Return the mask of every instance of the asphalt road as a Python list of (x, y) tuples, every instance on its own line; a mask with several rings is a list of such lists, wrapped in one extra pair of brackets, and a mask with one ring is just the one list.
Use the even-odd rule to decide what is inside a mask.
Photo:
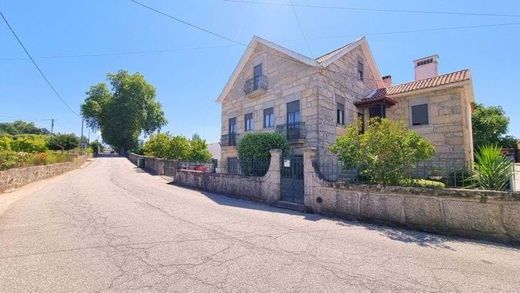
[(269, 291), (335, 292), (344, 291), (417, 291), (520, 292), (520, 249), (490, 244), (325, 218), (316, 215), (296, 213), (249, 202), (198, 192), (169, 185), (165, 179), (141, 172), (123, 158), (100, 158), (78, 170), (44, 181), (32, 184), (10, 193), (0, 195), (0, 292), (21, 292), (166, 291), (170, 292)]

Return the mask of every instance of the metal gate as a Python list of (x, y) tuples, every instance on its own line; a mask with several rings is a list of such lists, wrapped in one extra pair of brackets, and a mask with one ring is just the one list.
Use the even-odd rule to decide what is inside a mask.
[(293, 202), (303, 204), (304, 202), (304, 179), (303, 156), (299, 156), (295, 155), (287, 158), (282, 158), (281, 167), (281, 200), (284, 201)]

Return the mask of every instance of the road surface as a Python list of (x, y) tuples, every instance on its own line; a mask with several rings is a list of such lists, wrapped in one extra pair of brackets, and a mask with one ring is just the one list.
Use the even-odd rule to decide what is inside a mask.
[(326, 218), (316, 215), (297, 213), (240, 200), (202, 193), (169, 185), (165, 179), (147, 174), (137, 169), (124, 158), (99, 158), (82, 168), (48, 180), (32, 184), (10, 193), (0, 195), (0, 292), (165, 292), (233, 292), (298, 291), (306, 292), (373, 291), (442, 291), (491, 292), (520, 291), (520, 249), (487, 243), (482, 243)]

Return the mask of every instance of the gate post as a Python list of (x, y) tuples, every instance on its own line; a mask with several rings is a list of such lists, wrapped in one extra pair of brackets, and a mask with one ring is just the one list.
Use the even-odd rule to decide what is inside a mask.
[(309, 147), (304, 150), (304, 163), (303, 161), (304, 167), (304, 205), (309, 208), (312, 208), (314, 204), (313, 199), (313, 187), (314, 182), (315, 170), (313, 164), (316, 158), (317, 153), (317, 149), (313, 147)]
[(267, 203), (272, 203), (280, 200), (281, 180), (281, 159), (282, 151), (279, 149), (274, 149), (269, 151), (271, 156), (269, 168), (267, 174), (264, 176), (265, 180), (262, 185), (262, 192), (264, 196)]

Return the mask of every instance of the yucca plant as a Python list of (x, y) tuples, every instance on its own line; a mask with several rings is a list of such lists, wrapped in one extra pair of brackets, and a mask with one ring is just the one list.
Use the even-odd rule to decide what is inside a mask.
[(470, 180), (472, 183), (472, 187), (493, 190), (499, 190), (503, 191), (508, 189), (512, 174), (512, 163), (504, 156), (503, 156), (499, 147), (495, 145), (487, 145), (480, 148), (479, 149), (476, 155), (476, 162)]

